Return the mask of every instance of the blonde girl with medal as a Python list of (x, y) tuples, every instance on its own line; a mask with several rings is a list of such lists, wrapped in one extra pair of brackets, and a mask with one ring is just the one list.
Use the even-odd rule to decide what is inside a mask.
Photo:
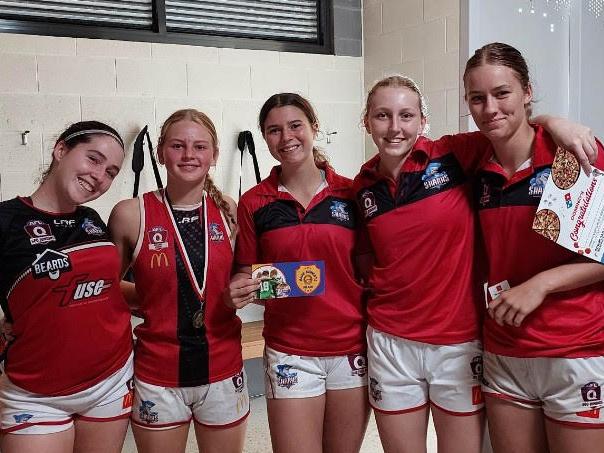
[(264, 323), (265, 352), (264, 359), (268, 415), (273, 451), (280, 453), (312, 452), (349, 453), (359, 452), (368, 419), (368, 412), (362, 288), (355, 278), (354, 263), (357, 229), (356, 210), (349, 179), (337, 174), (313, 143), (319, 126), (317, 117), (310, 103), (300, 95), (293, 93), (280, 93), (272, 96), (264, 103), (259, 115), (259, 126), (271, 154), (278, 162), (268, 177), (241, 197), (239, 205), (236, 269), (226, 302), (232, 307), (241, 308), (255, 299), (261, 280), (251, 278), (251, 265), (261, 263), (323, 260), (325, 265), (325, 295), (269, 299), (265, 302)]
[(219, 153), (216, 129), (208, 116), (196, 110), (187, 109), (174, 112), (163, 124), (157, 146), (158, 161), (166, 167), (167, 179), (166, 189), (147, 193), (137, 198), (122, 201), (115, 206), (109, 222), (113, 238), (122, 254), (124, 272), (129, 266), (133, 271), (137, 297), (136, 311), (144, 321), (136, 328), (135, 391), (132, 420), (133, 430), (138, 449), (140, 453), (184, 452), (192, 419), (200, 452), (238, 453), (242, 451), (249, 404), (246, 379), (241, 358), (241, 324), (233, 309), (228, 308), (221, 302), (221, 293), (228, 286), (233, 258), (233, 245), (236, 226), (236, 207), (233, 200), (221, 194), (207, 173), (215, 164)]

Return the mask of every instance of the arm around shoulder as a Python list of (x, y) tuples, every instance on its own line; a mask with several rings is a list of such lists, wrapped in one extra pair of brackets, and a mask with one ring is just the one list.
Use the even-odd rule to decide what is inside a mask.
[(111, 213), (109, 218), (108, 225), (112, 240), (117, 247), (121, 257), (122, 265), (122, 275), (128, 269), (136, 243), (140, 226), (140, 210), (139, 203), (137, 198), (121, 200), (116, 204)]

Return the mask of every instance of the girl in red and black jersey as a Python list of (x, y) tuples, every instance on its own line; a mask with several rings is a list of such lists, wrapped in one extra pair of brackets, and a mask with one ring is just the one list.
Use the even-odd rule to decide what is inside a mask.
[[(477, 50), (467, 63), (464, 75), (465, 94), (474, 122), (490, 143), (490, 151), (481, 162), (476, 197), (489, 265), (488, 285), (491, 295), (484, 331), (485, 357), (485, 392), (491, 439), (496, 452), (584, 452), (604, 443), (604, 407), (601, 390), (604, 383), (604, 265), (584, 259), (536, 233), (531, 227), (543, 190), (544, 182), (549, 178), (557, 147), (548, 132), (528, 122), (533, 94), (526, 62), (518, 50), (503, 43), (491, 43)], [(597, 151), (596, 167), (604, 168), (603, 146), (591, 136), (589, 140)]]
[(93, 120), (73, 124), (59, 136), (54, 147), (52, 163), (39, 188), (29, 197), (20, 197), (0, 203), (0, 301), (14, 338), (7, 348), (3, 374), (0, 380), (0, 449), (7, 453), (48, 451), (64, 453), (75, 451), (102, 452), (121, 452), (131, 410), (132, 342), (129, 310), (120, 291), (120, 258), (103, 222), (95, 211), (81, 205), (97, 198), (108, 190), (124, 160), (124, 145), (117, 132), (105, 124)]
[(361, 299), (361, 288), (355, 277), (353, 265), (358, 228), (351, 181), (335, 172), (313, 143), (318, 127), (318, 120), (310, 102), (296, 94), (282, 93), (271, 96), (262, 107), (259, 116), (259, 125), (272, 156), (280, 163), (267, 178), (244, 194), (239, 203), (239, 229), (236, 252), (237, 273), (232, 279), (229, 303), (238, 309), (253, 301), (260, 282), (251, 278), (251, 264), (322, 260), (325, 266), (325, 295), (266, 300), (264, 318), (266, 388), (269, 422), (274, 452), (354, 452), (359, 450), (368, 420), (368, 406), (366, 393), (365, 324)]
[(124, 200), (115, 206), (109, 222), (113, 238), (122, 254), (124, 271), (132, 267), (137, 296), (137, 312), (145, 321), (136, 327), (135, 394), (132, 420), (135, 438), (139, 452), (184, 452), (191, 419), (194, 423), (200, 451), (236, 453), (242, 450), (249, 405), (246, 380), (241, 357), (241, 323), (234, 310), (222, 304), (221, 293), (228, 286), (232, 265), (236, 207), (233, 200), (222, 195), (208, 175), (209, 168), (215, 165), (219, 150), (216, 130), (213, 123), (204, 113), (191, 109), (174, 112), (163, 124), (157, 149), (159, 162), (167, 168), (167, 182), (166, 189), (147, 193), (136, 199)]

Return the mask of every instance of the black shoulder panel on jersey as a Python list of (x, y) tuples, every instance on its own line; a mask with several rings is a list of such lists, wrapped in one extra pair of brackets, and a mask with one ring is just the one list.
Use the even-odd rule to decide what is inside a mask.
[(331, 224), (351, 229), (355, 229), (356, 225), (356, 207), (353, 200), (346, 199), (333, 196), (328, 196), (309, 211), (304, 219), (304, 223), (325, 224)]
[(267, 231), (290, 226), (301, 224), (296, 209), (296, 202), (292, 200), (277, 200), (262, 207), (253, 213), (253, 217), (256, 233), (259, 235)]
[(527, 177), (516, 183), (503, 188), (505, 181), (505, 177), (501, 174), (490, 172), (483, 172), (479, 173), (476, 184), (474, 188), (474, 195), (477, 207), (481, 210), (509, 206), (538, 206), (546, 183), (551, 173), (551, 166), (536, 168), (531, 176)]

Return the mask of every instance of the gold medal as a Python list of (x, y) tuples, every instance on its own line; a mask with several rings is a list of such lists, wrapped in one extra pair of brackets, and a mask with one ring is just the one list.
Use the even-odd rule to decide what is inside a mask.
[(203, 302), (202, 303), (202, 307), (193, 314), (192, 321), (193, 326), (198, 329), (204, 326), (204, 322), (205, 315), (204, 311)]

